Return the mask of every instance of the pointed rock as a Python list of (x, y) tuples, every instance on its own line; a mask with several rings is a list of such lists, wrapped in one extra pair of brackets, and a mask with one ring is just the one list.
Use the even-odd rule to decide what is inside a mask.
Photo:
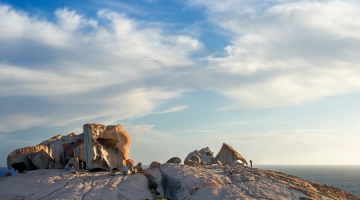
[(232, 147), (229, 145), (225, 143), (223, 143), (222, 147), (219, 152), (215, 158), (215, 160), (220, 160), (221, 162), (221, 163), (230, 165), (231, 166), (233, 165), (235, 161), (240, 160), (247, 165), (248, 165), (247, 161), (245, 160), (241, 154)]

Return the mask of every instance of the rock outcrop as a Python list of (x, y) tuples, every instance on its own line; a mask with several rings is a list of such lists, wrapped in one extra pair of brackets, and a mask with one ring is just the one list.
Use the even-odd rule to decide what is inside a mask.
[(85, 157), (85, 147), (83, 142), (84, 136), (83, 134), (76, 135), (75, 133), (71, 133), (68, 135), (64, 136), (60, 134), (42, 142), (38, 145), (48, 146), (51, 150), (51, 155), (54, 159), (57, 164), (61, 164), (65, 166), (68, 160), (74, 156), (75, 156), (80, 160), (84, 162), (85, 162), (86, 158)]
[(232, 147), (229, 145), (225, 143), (223, 143), (222, 147), (217, 155), (216, 154), (215, 160), (219, 160), (222, 164), (227, 164), (231, 166), (237, 161), (239, 160), (243, 163), (247, 165), (248, 165), (247, 161), (243, 158), (243, 156)]
[(149, 168), (152, 169), (157, 167), (161, 164), (157, 161), (153, 161), (150, 165)]
[(83, 126), (84, 132), (84, 137), (86, 164), (86, 168), (89, 170), (94, 170), (98, 169), (105, 170), (109, 171), (114, 168), (120, 169), (123, 165), (123, 161), (128, 159), (129, 150), (130, 146), (130, 136), (126, 131), (121, 125), (111, 126), (107, 126), (100, 124), (86, 124)]
[(200, 149), (202, 150), (195, 150), (187, 155), (187, 156), (184, 161), (184, 164), (187, 165), (194, 165), (192, 166), (201, 165), (207, 165), (216, 164), (216, 161), (213, 155), (213, 152), (207, 147), (205, 148)]
[(173, 163), (180, 164), (181, 163), (181, 159), (178, 157), (173, 157), (169, 159), (166, 163)]
[(74, 133), (64, 136), (60, 134), (55, 136), (40, 143), (39, 145), (18, 149), (9, 154), (7, 164), (9, 169), (13, 168), (21, 173), (26, 170), (28, 171), (37, 169), (58, 168), (64, 168), (71, 158), (75, 157), (78, 159), (77, 163), (82, 163), (88, 170), (109, 170), (114, 168), (119, 169), (123, 166), (123, 161), (131, 162), (134, 167), (134, 161), (128, 158), (130, 143), (130, 137), (126, 131), (121, 125), (111, 126), (107, 126), (99, 124), (84, 124), (84, 133), (77, 135)]
[(39, 169), (47, 169), (49, 166), (50, 161), (54, 160), (53, 159), (50, 155), (51, 155), (51, 150), (46, 146), (40, 145), (38, 146), (31, 146), (23, 148), (18, 149), (10, 153), (7, 158), (7, 166), (9, 170), (13, 168), (19, 172), (21, 173), (27, 170), (27, 171)]
[[(224, 171), (222, 167), (216, 165), (204, 167), (193, 167), (185, 165), (173, 164), (163, 164), (158, 167), (153, 169), (146, 169), (143, 174), (138, 173), (133, 175), (127, 176), (117, 173), (109, 176), (109, 172), (99, 172), (79, 174), (72, 174), (67, 171), (54, 169), (30, 171), (25, 174), (21, 174), (0, 179), (0, 193), (1, 199), (108, 199), (135, 200), (154, 199), (155, 195), (158, 197), (167, 197), (175, 200), (179, 199), (198, 200), (216, 200), (221, 199), (225, 200), (244, 199), (273, 199), (332, 200), (360, 200), (360, 198), (356, 196), (339, 189), (316, 183), (293, 176), (277, 172), (245, 167), (230, 167), (232, 173), (227, 175)], [(149, 183), (156, 183), (153, 194), (149, 188)]]

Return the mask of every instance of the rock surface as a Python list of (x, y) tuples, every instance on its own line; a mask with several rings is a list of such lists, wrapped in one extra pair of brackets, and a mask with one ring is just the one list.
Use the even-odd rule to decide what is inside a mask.
[(207, 147), (205, 148), (200, 149), (202, 150), (195, 150), (187, 155), (187, 156), (184, 161), (184, 164), (189, 165), (194, 165), (192, 166), (201, 165), (207, 165), (216, 164), (216, 161), (213, 155), (213, 152)]
[[(10, 171), (13, 168), (21, 173), (26, 170), (30, 171), (31, 170), (39, 169), (48, 168), (50, 160), (52, 160), (51, 153), (51, 149), (50, 149), (46, 146), (38, 145), (40, 146), (31, 146), (23, 148), (18, 149), (10, 153), (7, 158), (7, 166)], [(41, 161), (45, 163), (43, 165)]]
[(100, 169), (109, 171), (114, 168), (120, 169), (123, 165), (123, 161), (128, 159), (128, 157), (130, 146), (130, 136), (126, 131), (121, 125), (111, 126), (107, 126), (100, 124), (86, 124), (83, 126), (84, 132), (84, 139), (86, 159), (86, 168), (91, 170), (92, 169)]
[(85, 155), (85, 147), (83, 143), (84, 135), (82, 134), (76, 135), (75, 133), (71, 133), (65, 136), (64, 136), (60, 134), (51, 138), (48, 139), (40, 143), (39, 145), (48, 146), (49, 149), (51, 149), (51, 155), (57, 164), (61, 164), (65, 166), (67, 160), (74, 156), (75, 156), (80, 159), (78, 160), (84, 161), (86, 160)]
[(157, 161), (153, 161), (149, 166), (150, 169), (152, 169), (157, 167), (161, 164)]
[(220, 160), (221, 163), (230, 165), (231, 166), (233, 165), (235, 161), (240, 160), (241, 160), (241, 162), (246, 164), (247, 165), (248, 165), (247, 161), (244, 159), (242, 155), (238, 152), (231, 146), (225, 143), (223, 143), (222, 147), (219, 152), (215, 158), (215, 160)]
[(181, 159), (178, 157), (173, 157), (169, 159), (166, 163), (173, 163), (180, 164), (181, 163)]
[(25, 174), (21, 174), (0, 179), (0, 193), (2, 199), (109, 199), (136, 200), (153, 199), (156, 195), (151, 193), (148, 187), (149, 180), (158, 183), (156, 191), (160, 196), (168, 197), (174, 200), (190, 200), (205, 199), (209, 200), (226, 199), (232, 200), (239, 199), (263, 199), (286, 200), (290, 199), (315, 200), (333, 200), (337, 199), (344, 200), (360, 200), (360, 198), (339, 189), (316, 183), (293, 176), (277, 172), (262, 170), (254, 168), (242, 167), (232, 167), (232, 175), (226, 175), (222, 167), (217, 166), (197, 167), (175, 164), (162, 164), (157, 168), (144, 170), (144, 174), (139, 173), (127, 176), (120, 174), (109, 175), (109, 172), (99, 172), (79, 174), (72, 174), (68, 171), (52, 169), (31, 171)]
[(27, 199), (31, 200), (40, 199), (108, 199), (135, 200), (142, 200), (153, 197), (148, 188), (148, 181), (145, 175), (140, 174), (136, 174), (129, 176), (118, 174), (110, 177), (109, 172), (99, 172), (79, 174), (72, 174), (68, 171), (61, 169), (49, 169), (47, 170), (38, 170), (30, 171), (25, 174), (20, 174), (13, 176), (0, 179), (0, 193), (1, 199)]

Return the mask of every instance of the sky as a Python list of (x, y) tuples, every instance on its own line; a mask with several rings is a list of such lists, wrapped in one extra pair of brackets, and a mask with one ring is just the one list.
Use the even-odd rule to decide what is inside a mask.
[(0, 0), (0, 166), (5, 166), (7, 155), (15, 149), (35, 145), (57, 134), (82, 133), (83, 123), (122, 124), (131, 136), (130, 159), (147, 165), (153, 161), (165, 162), (170, 158), (176, 156), (184, 159), (188, 153), (208, 146), (216, 155), (224, 142), (234, 147), (247, 160), (252, 160), (254, 164), (291, 165), (360, 165), (360, 0), (255, 0), (251, 1), (241, 0), (138, 0), (134, 1), (108, 0), (50, 1)]

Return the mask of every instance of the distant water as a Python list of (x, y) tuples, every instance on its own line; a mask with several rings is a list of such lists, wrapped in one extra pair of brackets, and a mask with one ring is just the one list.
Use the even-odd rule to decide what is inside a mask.
[(341, 189), (355, 195), (360, 196), (360, 166), (310, 166), (288, 165), (261, 165), (257, 166), (253, 166), (261, 169), (274, 171), (281, 172), (299, 177), (308, 180), (316, 182)]
[[(259, 168), (265, 170), (271, 170), (281, 172), (299, 177), (308, 180), (316, 182), (341, 189), (355, 195), (360, 196), (360, 166), (303, 166), (295, 165), (297, 166), (289, 165), (260, 165), (258, 166), (254, 165), (254, 167)], [(2, 178), (9, 170), (5, 167), (0, 167), (0, 178)], [(12, 175), (19, 174), (13, 170), (11, 170)], [(143, 165), (143, 169), (149, 167), (149, 165)]]
[(6, 167), (0, 167), (0, 178), (3, 178), (6, 173), (10, 171), (12, 175), (14, 175), (18, 174), (18, 172), (13, 170), (12, 168), (12, 170), (8, 170), (8, 168)]

